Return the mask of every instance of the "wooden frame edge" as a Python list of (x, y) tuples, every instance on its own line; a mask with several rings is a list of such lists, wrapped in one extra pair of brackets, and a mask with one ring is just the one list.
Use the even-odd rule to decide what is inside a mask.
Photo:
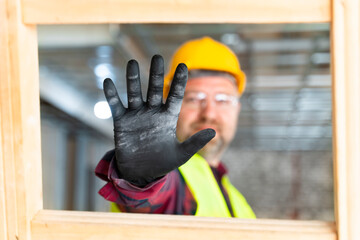
[(1, 152), (0, 159), (1, 163), (0, 186), (5, 194), (1, 196), (0, 203), (5, 210), (0, 215), (6, 221), (5, 239), (30, 239), (30, 222), (33, 217), (42, 207), (42, 181), (40, 133), (40, 110), (39, 85), (38, 47), (36, 25), (23, 25), (22, 20), (20, 0), (0, 0), (0, 17), (1, 39), (0, 54), (1, 58), (0, 71), (0, 108)]
[(126, 239), (169, 239), (169, 235), (173, 239), (238, 239), (245, 238), (249, 240), (258, 239), (303, 239), (336, 240), (336, 235), (335, 224), (331, 222), (310, 221), (272, 220), (260, 219), (262, 220), (212, 218), (185, 216), (161, 215), (114, 213), (82, 212), (67, 211), (42, 210), (36, 215), (31, 224), (32, 228), (32, 240), (39, 240), (45, 239), (60, 240), (91, 239), (101, 239), (106, 240), (123, 238)]
[[(39, 108), (35, 94), (38, 89), (38, 72), (31, 67), (37, 66), (37, 48), (34, 44), (36, 40), (36, 24), (94, 23), (115, 22), (129, 23), (142, 22), (167, 22), (168, 15), (159, 15), (153, 18), (147, 12), (144, 19), (125, 14), (119, 15), (111, 11), (110, 1), (90, 0), (88, 9), (82, 15), (72, 18), (73, 14), (80, 8), (67, 9), (70, 0), (63, 1), (57, 0), (46, 1), (38, 0), (0, 0), (0, 7), (4, 7), (0, 16), (1, 40), (10, 43), (7, 47), (0, 46), (4, 63), (0, 67), (2, 72), (0, 89), (2, 96), (0, 120), (2, 133), (0, 151), (1, 158), (0, 175), (1, 193), (7, 193), (5, 197), (0, 198), (0, 203), (6, 212), (0, 213), (1, 233), (0, 237), (4, 236), (8, 239), (20, 238), (22, 240), (41, 239), (42, 235), (36, 235), (36, 231), (49, 224), (59, 236), (66, 236), (67, 232), (61, 232), (61, 221), (51, 218), (59, 216), (70, 222), (64, 222), (63, 228), (68, 229), (72, 226), (68, 217), (78, 213), (83, 217), (92, 217), (78, 212), (57, 212), (42, 210), (32, 218), (37, 211), (42, 208), (42, 197), (38, 187), (42, 175), (32, 178), (29, 171), (39, 172), (40, 159), (39, 136)], [(360, 221), (360, 200), (358, 188), (360, 182), (357, 174), (359, 155), (356, 144), (360, 142), (359, 124), (360, 120), (358, 97), (360, 91), (358, 81), (359, 49), (353, 54), (348, 46), (353, 43), (349, 38), (359, 39), (359, 4), (357, 0), (306, 0), (303, 6), (295, 11), (308, 10), (313, 6), (318, 6), (305, 16), (286, 19), (291, 13), (286, 11), (275, 18), (265, 17), (261, 18), (241, 16), (237, 18), (230, 14), (228, 18), (208, 18), (204, 15), (197, 20), (188, 15), (183, 19), (179, 16), (174, 16), (173, 22), (218, 22), (241, 23), (258, 23), (332, 22), (332, 39), (338, 42), (332, 44), (332, 56), (334, 73), (333, 82), (337, 89), (333, 89), (334, 103), (334, 152), (334, 170), (336, 205), (336, 224), (340, 240), (350, 239), (355, 240), (359, 239), (360, 233), (356, 228)], [(83, 227), (90, 230), (94, 225), (89, 219), (82, 223), (80, 218), (73, 218), (80, 221), (76, 229)], [(107, 14), (92, 9), (98, 4), (104, 5), (110, 14), (105, 17), (99, 17)], [(272, 0), (273, 5), (286, 4), (294, 8), (294, 3), (283, 0)], [(29, 196), (28, 189), (32, 184), (36, 185), (35, 196)], [(241, 3), (250, 2), (253, 6), (261, 2), (271, 2), (259, 0), (248, 1), (242, 0)], [(268, 231), (270, 240), (277, 232), (277, 227)], [(337, 234), (330, 228), (325, 227), (327, 232), (333, 237)], [(117, 219), (117, 226), (124, 226), (125, 220)], [(99, 213), (98, 217), (112, 217), (106, 213)], [(130, 5), (125, 6), (128, 12), (135, 10)], [(239, 229), (249, 223), (238, 222)], [(252, 225), (259, 229), (263, 220), (256, 220), (260, 225)], [(8, 100), (3, 96), (4, 91), (10, 96)], [(15, 204), (9, 202), (14, 196), (16, 200)], [(141, 227), (135, 224), (134, 229), (138, 231)], [(355, 56), (355, 61), (351, 61), (351, 56)], [(27, 161), (35, 163), (31, 167)], [(121, 0), (117, 2), (125, 3), (128, 1)], [(235, 1), (226, 0), (227, 4)], [(184, 0), (184, 6), (189, 2)], [(299, 234), (298, 239), (304, 239)], [(207, 14), (215, 12), (209, 10)], [(27, 56), (24, 60), (21, 56)], [(31, 221), (31, 232), (29, 228)], [(10, 45), (15, 49), (10, 49)], [(30, 140), (35, 137), (35, 141)]]
[[(135, 1), (121, 0), (116, 1), (106, 0), (88, 0), (85, 5), (83, 1), (61, 0), (22, 0), (23, 6), (23, 15), (24, 23), (29, 24), (50, 24), (119, 23), (201, 23), (292, 23), (329, 22), (331, 19), (330, 10), (330, 0), (305, 0), (299, 1), (277, 0), (268, 1), (260, 0), (224, 0), (218, 1), (198, 0), (194, 1), (182, 0), (175, 1), (161, 0), (154, 1), (140, 0)], [(152, 11), (154, 4), (156, 4), (156, 9)], [(303, 14), (295, 14), (299, 12)]]
[(360, 176), (359, 172), (360, 166), (360, 80), (360, 49), (359, 45), (360, 39), (360, 4), (358, 0), (332, 0), (332, 26), (331, 30), (332, 50), (333, 99), (334, 143), (334, 173), (335, 195), (335, 205), (336, 221), (338, 232), (338, 238), (341, 240), (356, 240), (360, 238), (360, 230), (358, 226), (360, 223)]

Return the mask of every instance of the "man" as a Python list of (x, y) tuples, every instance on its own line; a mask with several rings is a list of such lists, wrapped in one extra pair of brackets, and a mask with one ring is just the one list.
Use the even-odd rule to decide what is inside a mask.
[[(163, 61), (160, 56), (154, 56), (151, 63), (147, 102), (142, 100), (138, 66), (136, 60), (129, 61), (127, 68), (128, 109), (124, 108), (110, 79), (104, 80), (104, 92), (111, 109), (114, 121), (115, 149), (107, 153), (96, 168), (96, 174), (108, 183), (98, 192), (106, 199), (113, 202), (113, 211), (176, 214), (225, 217), (256, 218), (255, 215), (244, 198), (229, 181), (221, 157), (234, 136), (241, 106), (238, 100), (245, 87), (245, 76), (234, 53), (224, 45), (208, 37), (190, 41), (181, 46), (173, 56), (170, 72), (164, 79)], [(163, 93), (166, 100), (164, 105), (162, 98)]]

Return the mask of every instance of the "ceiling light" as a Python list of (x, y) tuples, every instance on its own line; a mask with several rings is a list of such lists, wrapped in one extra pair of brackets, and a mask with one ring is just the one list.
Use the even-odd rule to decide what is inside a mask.
[(97, 118), (102, 119), (107, 119), (111, 117), (112, 116), (110, 108), (107, 102), (105, 101), (98, 101), (94, 106), (94, 113)]

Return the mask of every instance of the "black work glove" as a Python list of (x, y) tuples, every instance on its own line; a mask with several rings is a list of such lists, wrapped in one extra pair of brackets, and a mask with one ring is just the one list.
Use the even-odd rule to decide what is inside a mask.
[(114, 125), (115, 151), (116, 163), (120, 177), (138, 186), (144, 186), (165, 175), (169, 172), (179, 167), (186, 162), (199, 150), (215, 136), (215, 131), (212, 129), (205, 129), (195, 134), (181, 144), (176, 137), (176, 128), (178, 117), (180, 111), (188, 74), (186, 64), (179, 64), (175, 72), (169, 95), (165, 104), (162, 103), (163, 89), (164, 68), (163, 57), (156, 55), (152, 58), (150, 70), (149, 84), (146, 103), (142, 98), (138, 63), (134, 59), (128, 62), (126, 75), (127, 81), (128, 109), (124, 108), (113, 82), (109, 79), (104, 79), (104, 92), (111, 109)]

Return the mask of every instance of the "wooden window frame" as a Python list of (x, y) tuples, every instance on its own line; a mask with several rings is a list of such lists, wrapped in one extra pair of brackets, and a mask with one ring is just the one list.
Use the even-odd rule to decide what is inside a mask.
[[(359, 0), (175, 0), (86, 0), (0, 0), (0, 176), (0, 240), (84, 239), (228, 239), (348, 239), (355, 240), (360, 239), (360, 190), (360, 101)], [(269, 220), (263, 219), (253, 220), (191, 217), (185, 216), (154, 215), (44, 210), (42, 202), (42, 183), (40, 129), (38, 48), (36, 24), (93, 24), (110, 22), (115, 23), (296, 23), (327, 22), (331, 24), (331, 36), (333, 112), (333, 141), (335, 212), (335, 222), (311, 221)]]

